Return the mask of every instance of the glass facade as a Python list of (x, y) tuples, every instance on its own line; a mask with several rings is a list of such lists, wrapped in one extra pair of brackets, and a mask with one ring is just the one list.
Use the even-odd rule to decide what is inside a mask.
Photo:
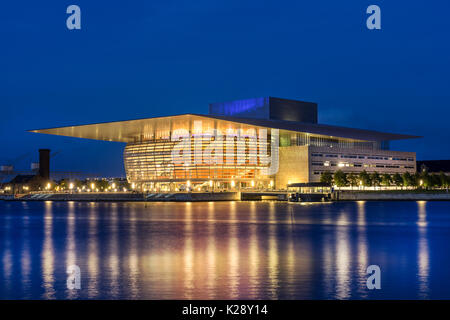
[[(192, 188), (211, 189), (256, 188), (268, 188), (272, 185), (270, 170), (273, 151), (277, 151), (278, 145), (278, 130), (271, 129), (218, 120), (201, 120), (190, 116), (185, 119), (176, 119), (169, 123), (158, 123), (139, 141), (127, 144), (124, 151), (124, 162), (128, 180), (140, 187), (148, 190), (157, 189), (165, 189), (175, 191), (182, 189)], [(276, 139), (276, 149), (272, 142)]]
[(124, 161), (127, 177), (130, 182), (143, 189), (159, 191), (176, 191), (199, 188), (202, 190), (244, 188), (256, 189), (260, 188), (269, 189), (274, 186), (273, 179), (278, 167), (278, 148), (294, 146), (305, 146), (334, 147), (350, 149), (380, 149), (381, 143), (323, 136), (254, 126), (225, 120), (211, 119), (190, 115), (157, 119), (148, 124), (143, 134), (135, 136), (134, 142), (128, 143), (124, 151)]

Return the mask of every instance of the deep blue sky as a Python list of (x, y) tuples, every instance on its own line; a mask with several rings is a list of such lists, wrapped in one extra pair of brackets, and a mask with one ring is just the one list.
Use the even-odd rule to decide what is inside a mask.
[[(44, 147), (61, 152), (52, 160), (54, 170), (92, 172), (110, 176), (124, 175), (122, 159), (123, 144), (102, 142), (29, 133), (24, 131), (30, 129), (148, 117), (190, 112), (207, 113), (208, 103), (263, 96), (272, 96), (318, 102), (319, 106), (319, 122), (399, 133), (423, 135), (423, 139), (392, 143), (393, 149), (417, 152), (418, 159), (450, 159), (450, 82), (449, 1), (333, 1), (287, 1), (211, 0), (189, 1), (157, 0), (110, 1), (74, 0), (68, 1), (18, 0), (4, 2), (0, 11), (0, 107), (0, 164), (30, 152), (31, 156), (17, 163), (18, 168), (28, 169), (30, 160), (37, 160), (37, 149)], [(365, 27), (366, 7), (371, 4), (380, 5), (382, 13), (382, 30), (370, 31)], [(82, 13), (82, 31), (69, 31), (66, 27), (66, 7), (71, 4), (80, 5)]]

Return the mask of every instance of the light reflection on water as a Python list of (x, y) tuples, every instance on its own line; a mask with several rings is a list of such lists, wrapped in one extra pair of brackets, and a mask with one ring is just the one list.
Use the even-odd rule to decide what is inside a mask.
[(419, 220), (417, 224), (419, 227), (419, 232), (418, 255), (418, 267), (419, 289), (419, 296), (424, 299), (428, 298), (428, 287), (429, 265), (428, 240), (427, 239), (427, 222), (426, 215), (427, 217), (426, 207), (427, 201), (418, 201), (418, 214)]
[[(450, 279), (447, 275), (450, 265), (447, 248), (450, 237), (450, 202), (365, 202), (361, 201), (310, 205), (294, 203), (262, 202), (147, 203), (29, 202), (0, 202), (0, 299), (67, 299), (88, 298), (111, 299), (336, 299), (450, 298)], [(366, 288), (366, 267), (371, 264), (379, 264), (382, 274), (382, 289), (374, 292)], [(66, 288), (67, 267), (74, 264), (81, 268), (81, 290), (70, 290)]]

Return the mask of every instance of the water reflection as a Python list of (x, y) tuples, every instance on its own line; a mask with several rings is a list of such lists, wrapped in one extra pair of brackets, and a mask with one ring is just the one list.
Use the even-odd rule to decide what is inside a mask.
[(88, 298), (95, 298), (98, 294), (98, 290), (99, 282), (98, 278), (99, 270), (99, 259), (98, 236), (98, 211), (94, 202), (90, 202), (88, 208), (88, 250), (87, 265), (89, 278), (87, 283), (88, 289)]
[[(66, 256), (65, 271), (72, 265), (77, 265), (76, 256), (76, 248), (75, 229), (76, 225), (75, 214), (75, 202), (69, 200), (68, 204), (67, 217), (67, 235), (66, 246), (65, 250)], [(77, 290), (72, 290), (66, 289), (68, 298), (73, 299), (77, 297)]]
[(419, 234), (418, 249), (418, 267), (419, 289), (418, 296), (424, 299), (428, 298), (428, 294), (429, 262), (428, 242), (427, 233), (427, 213), (426, 209), (427, 201), (417, 201), (418, 209), (418, 230)]
[[(68, 298), (135, 299), (299, 299), (430, 298), (450, 298), (450, 280), (445, 276), (434, 282), (440, 286), (433, 291), (431, 277), (433, 266), (439, 275), (450, 267), (450, 259), (441, 254), (439, 264), (431, 264), (432, 250), (440, 250), (450, 239), (450, 232), (441, 231), (450, 226), (442, 212), (450, 212), (450, 203), (413, 202), (393, 203), (367, 202), (353, 202), (309, 205), (272, 202), (139, 203), (60, 203), (44, 202), (7, 204), (0, 202), (0, 240), (1, 273), (0, 298), (27, 298), (63, 299)], [(387, 284), (377, 294), (366, 289), (366, 269), (369, 264), (379, 264)], [(73, 264), (81, 266), (82, 290), (67, 290), (66, 285), (66, 268)], [(430, 228), (430, 222), (439, 223), (440, 228)]]
[[(207, 259), (206, 258), (207, 265), (206, 263), (207, 271), (206, 269), (207, 281), (207, 285), (209, 289), (216, 287), (216, 276), (215, 271), (217, 267), (216, 260), (216, 254), (217, 250), (215, 233), (216, 233), (216, 223), (208, 223), (208, 239), (209, 239), (206, 251)], [(213, 222), (214, 218), (214, 202), (208, 202), (208, 220)], [(214, 299), (217, 296), (213, 293), (210, 298)]]
[(185, 236), (184, 243), (185, 241), (184, 254), (184, 282), (185, 294), (184, 298), (189, 299), (193, 299), (194, 281), (194, 259), (193, 236), (193, 229), (192, 214), (193, 216), (192, 207), (192, 203), (189, 202), (185, 204), (186, 222), (184, 226), (184, 232)]
[(110, 203), (110, 216), (109, 221), (111, 225), (110, 230), (110, 235), (108, 252), (109, 256), (107, 260), (106, 260), (108, 264), (105, 268), (110, 270), (109, 275), (110, 275), (108, 283), (110, 290), (111, 295), (114, 299), (118, 296), (119, 292), (119, 277), (120, 271), (119, 263), (118, 230), (119, 226), (118, 211), (118, 203)]
[[(248, 263), (249, 273), (248, 271), (249, 293), (249, 299), (257, 299), (258, 281), (258, 275), (259, 267), (261, 262), (259, 258), (260, 254), (259, 249), (258, 230), (258, 226), (252, 222), (249, 227), (250, 236), (249, 242), (249, 246)], [(251, 201), (250, 206), (250, 210), (249, 214), (252, 221), (256, 221), (258, 212), (257, 211), (256, 203)]]
[[(21, 228), (22, 232), (21, 236), (22, 242), (21, 255), (20, 264), (22, 291), (27, 298), (29, 297), (28, 292), (30, 292), (31, 283), (31, 264), (30, 243), (31, 239), (30, 234), (30, 230), (29, 226), (30, 222), (30, 218), (28, 214), (25, 214), (22, 218), (22, 224)], [(25, 209), (27, 206), (25, 203), (24, 205)]]
[[(228, 281), (230, 285), (229, 289), (230, 291), (230, 299), (237, 299), (239, 295), (239, 261), (240, 255), (238, 243), (238, 233), (237, 235), (238, 227), (238, 223), (230, 223), (228, 227), (229, 228), (227, 260), (228, 260)], [(235, 222), (236, 219), (236, 202), (230, 202), (230, 219)]]
[(53, 236), (53, 213), (52, 202), (46, 200), (45, 204), (44, 225), (44, 242), (42, 250), (42, 259), (43, 281), (43, 285), (45, 292), (43, 298), (46, 299), (55, 299), (54, 280), (54, 259)]
[(4, 216), (2, 220), (2, 225), (4, 226), (3, 237), (1, 243), (3, 254), (2, 255), (2, 273), (3, 271), (2, 283), (6, 292), (12, 289), (11, 288), (12, 279), (11, 279), (13, 267), (13, 262), (11, 250), (11, 220), (9, 216)]
[(350, 254), (348, 231), (347, 227), (339, 227), (336, 236), (336, 272), (337, 282), (336, 299), (345, 299), (349, 298), (350, 294)]
[[(271, 223), (268, 227), (269, 231), (268, 238), (268, 270), (269, 274), (268, 275), (270, 283), (269, 285), (270, 299), (277, 299), (278, 293), (278, 279), (279, 271), (278, 267), (279, 261), (278, 253), (277, 234), (277, 224)], [(270, 201), (269, 206), (269, 221), (272, 222), (276, 219), (275, 203)]]
[(130, 289), (130, 299), (139, 299), (139, 290), (138, 286), (139, 276), (139, 258), (137, 248), (138, 240), (138, 236), (137, 231), (138, 233), (137, 222), (137, 215), (136, 210), (133, 206), (130, 210), (130, 233), (129, 254), (129, 258), (128, 265), (129, 269)]
[(367, 276), (366, 272), (367, 266), (371, 265), (368, 260), (367, 236), (366, 233), (366, 201), (358, 201), (357, 204), (357, 226), (357, 256), (358, 264), (357, 268), (359, 285), (358, 288), (358, 292), (361, 298), (367, 298), (367, 291), (364, 285), (366, 284)]

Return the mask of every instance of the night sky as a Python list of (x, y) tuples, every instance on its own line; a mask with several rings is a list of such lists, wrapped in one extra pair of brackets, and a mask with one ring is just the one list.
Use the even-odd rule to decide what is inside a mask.
[[(417, 159), (450, 159), (450, 40), (450, 1), (349, 1), (286, 1), (208, 0), (192, 1), (154, 0), (112, 1), (74, 0), (68, 1), (18, 0), (3, 2), (0, 11), (0, 107), (0, 164), (13, 162), (19, 170), (29, 169), (29, 163), (37, 160), (37, 148), (49, 148), (58, 153), (52, 160), (52, 169), (60, 171), (78, 171), (109, 176), (123, 176), (122, 144), (29, 133), (25, 130), (186, 113), (208, 113), (208, 103), (265, 96), (270, 96), (317, 102), (319, 106), (319, 121), (323, 123), (424, 136), (426, 138), (392, 143), (392, 150), (417, 151)], [(366, 9), (371, 3), (381, 6), (382, 30), (366, 29)], [(66, 25), (66, 7), (72, 4), (81, 6), (81, 30), (67, 30)]]

